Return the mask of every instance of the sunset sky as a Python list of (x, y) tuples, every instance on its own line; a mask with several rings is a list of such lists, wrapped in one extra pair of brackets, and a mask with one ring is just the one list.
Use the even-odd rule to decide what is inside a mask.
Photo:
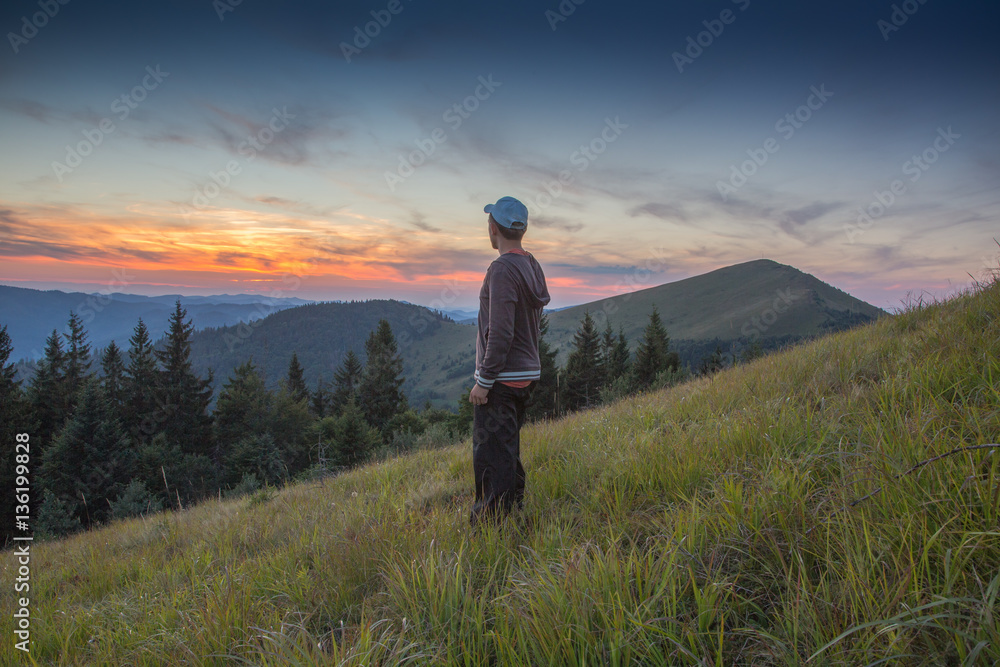
[(790, 264), (881, 307), (897, 307), (909, 292), (945, 295), (997, 263), (1000, 208), (1000, 57), (997, 3), (935, 0), (765, 3), (761, 0), (657, 3), (555, 0), (536, 2), (284, 2), (205, 0), (158, 3), (13, 0), (0, 10), (0, 284), (50, 289), (166, 294), (258, 293), (314, 299), (394, 298), (455, 308), (472, 307), (491, 258), (483, 206), (506, 194), (520, 197), (531, 210), (525, 245), (545, 268), (556, 308), (764, 257)]

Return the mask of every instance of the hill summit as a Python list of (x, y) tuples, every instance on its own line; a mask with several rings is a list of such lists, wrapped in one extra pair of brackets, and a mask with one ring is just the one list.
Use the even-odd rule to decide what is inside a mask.
[(844, 329), (877, 319), (886, 312), (793, 267), (764, 258), (726, 267), (704, 274), (565, 309), (549, 315), (551, 342), (561, 350), (557, 360), (562, 362), (585, 311), (589, 311), (600, 329), (609, 319), (616, 330), (620, 324), (633, 345), (640, 338), (649, 313), (656, 306), (671, 338), (679, 342), (710, 341), (729, 349), (735, 341), (752, 342), (787, 341)]

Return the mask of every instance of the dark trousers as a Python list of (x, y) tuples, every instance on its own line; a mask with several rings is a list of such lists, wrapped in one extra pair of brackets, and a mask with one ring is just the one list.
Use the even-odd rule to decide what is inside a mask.
[(474, 526), (483, 518), (496, 518), (499, 514), (510, 512), (515, 506), (520, 509), (523, 503), (526, 476), (519, 457), (519, 433), (525, 419), (525, 409), (527, 401), (536, 383), (523, 388), (511, 387), (496, 381), (488, 394), (487, 404), (473, 407), (473, 466), (475, 481), (475, 502), (471, 511), (470, 522)]

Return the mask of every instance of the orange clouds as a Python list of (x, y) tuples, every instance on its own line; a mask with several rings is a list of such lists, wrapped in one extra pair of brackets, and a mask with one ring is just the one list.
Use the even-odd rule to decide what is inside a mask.
[(43, 275), (60, 280), (93, 274), (96, 268), (112, 266), (146, 272), (215, 276), (210, 282), (220, 285), (235, 282), (268, 282), (284, 276), (324, 278), (323, 283), (375, 282), (385, 286), (388, 297), (393, 285), (410, 284), (433, 286), (437, 283), (480, 281), (483, 274), (460, 267), (468, 255), (406, 237), (387, 221), (348, 212), (338, 213), (333, 221), (295, 218), (283, 214), (218, 208), (183, 217), (168, 208), (134, 204), (125, 215), (99, 214), (72, 207), (8, 205), (4, 219), (5, 238), (0, 252), (10, 275), (0, 278), (14, 280)]

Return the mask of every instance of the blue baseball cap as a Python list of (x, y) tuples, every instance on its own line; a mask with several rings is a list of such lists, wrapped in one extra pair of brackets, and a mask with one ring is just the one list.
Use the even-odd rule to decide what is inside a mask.
[(484, 207), (484, 212), (491, 214), (496, 223), (506, 228), (514, 230), (523, 230), (527, 228), (528, 211), (525, 205), (517, 199), (509, 196), (501, 197), (495, 204), (489, 204)]

